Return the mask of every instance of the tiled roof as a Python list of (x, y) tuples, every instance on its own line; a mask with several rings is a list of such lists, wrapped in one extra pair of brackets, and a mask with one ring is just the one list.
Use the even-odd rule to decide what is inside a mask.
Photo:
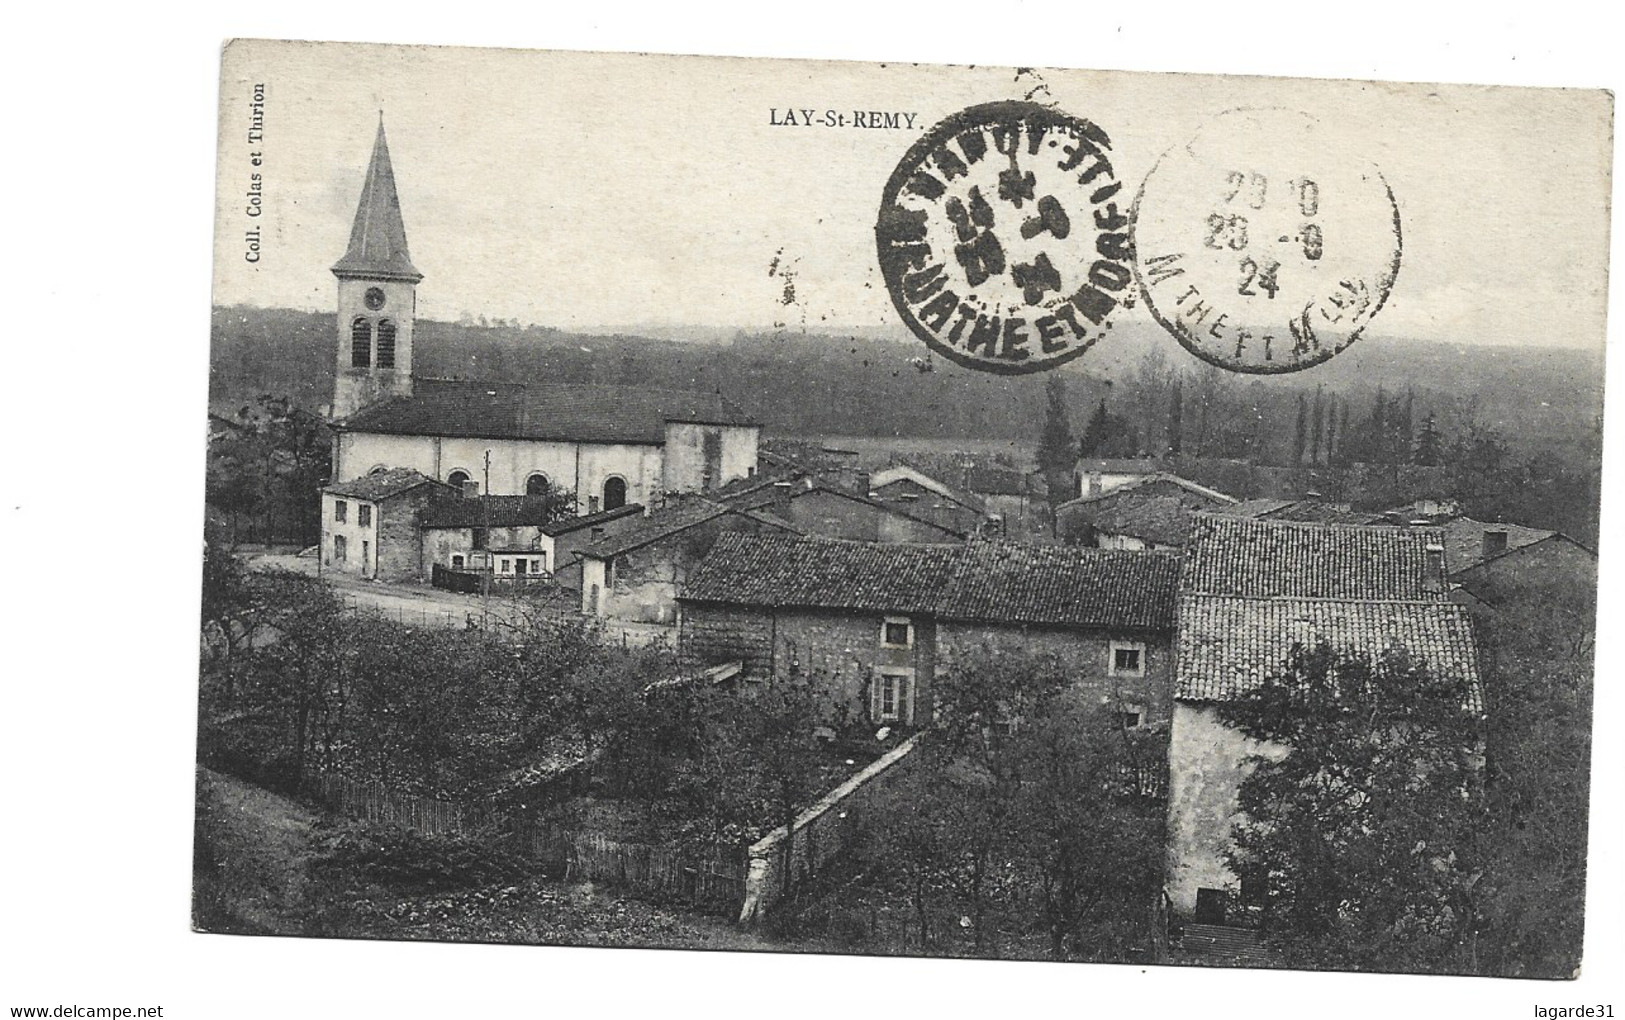
[(1089, 515), (1091, 524), (1098, 530), (1107, 534), (1127, 536), (1164, 545), (1183, 545), (1188, 538), (1192, 511), (1186, 500), (1171, 496), (1151, 496), (1114, 502)]
[(962, 567), (937, 606), (937, 615), (948, 619), (1142, 629), (1171, 629), (1180, 567), (1178, 554), (1140, 551), (1085, 549), (1075, 547), (977, 543), (962, 547)]
[(1077, 537), (1080, 521), (1108, 534), (1129, 536), (1166, 545), (1182, 545), (1188, 538), (1191, 514), (1196, 511), (1227, 507), (1232, 501), (1231, 497), (1172, 475), (1159, 473), (1111, 490), (1071, 500), (1057, 510), (1069, 537)]
[(984, 510), (983, 501), (975, 494), (962, 491), (941, 480), (907, 464), (895, 464), (870, 474), (869, 485), (871, 492), (879, 492), (901, 482), (908, 482), (970, 510), (980, 513)]
[(1451, 574), (1467, 569), (1486, 560), (1484, 553), (1484, 533), (1489, 532), (1504, 532), (1507, 537), (1505, 551), (1510, 551), (1551, 537), (1557, 532), (1513, 524), (1484, 522), (1463, 516), (1448, 520), (1440, 525), (1444, 533), (1448, 569)]
[(517, 496), (489, 496), (473, 498), (451, 496), (444, 499), (437, 499), (424, 508), (420, 521), (425, 528), (464, 527), (513, 527), (534, 526), (551, 535), (564, 534), (607, 521), (641, 513), (642, 505), (634, 504), (592, 515), (555, 517), (558, 505), (543, 497)]
[(449, 487), (412, 469), (404, 468), (392, 468), (387, 470), (366, 475), (346, 482), (330, 484), (322, 491), (335, 495), (371, 501), (384, 500), (426, 483), (451, 491)]
[(1346, 505), (1312, 499), (1293, 500), (1281, 499), (1251, 499), (1215, 511), (1229, 515), (1271, 520), (1334, 524), (1372, 524), (1385, 523), (1387, 519), (1384, 514), (1354, 509)]
[(730, 514), (743, 513), (754, 520), (788, 532), (796, 531), (789, 525), (752, 511), (740, 511), (707, 498), (690, 495), (672, 503), (602, 541), (580, 549), (581, 555), (602, 559), (624, 554)]
[(997, 544), (943, 545), (887, 544), (724, 534), (691, 576), (683, 598), (737, 604), (931, 614), (946, 619), (1002, 623), (1155, 629), (1171, 628), (1179, 564), (1171, 554)]
[(475, 383), (422, 383), (414, 396), (387, 401), (353, 415), (338, 426), (343, 430), (391, 434), (610, 443), (663, 444), (667, 421), (731, 425), (756, 424), (717, 394), (591, 385), (557, 385), (497, 388)]
[(1170, 472), (1158, 471), (1117, 486), (1107, 491), (1084, 495), (1062, 504), (1063, 508), (1115, 499), (1125, 494), (1140, 493), (1167, 495), (1188, 494), (1194, 498), (1190, 505), (1206, 505), (1221, 508), (1231, 508), (1224, 511), (1231, 513), (1236, 502), (1234, 497), (1183, 478)]
[(1269, 598), (1391, 599), (1437, 601), (1447, 598), (1440, 557), (1429, 557), (1428, 546), (1442, 547), (1443, 534), (1437, 529), (1313, 524), (1259, 520), (1204, 513), (1193, 516), (1185, 557), (1182, 592)]
[(1075, 466), (1079, 472), (1116, 473), (1151, 473), (1161, 471), (1164, 462), (1150, 458), (1080, 458)]
[(723, 502), (737, 509), (772, 510), (773, 505), (781, 498), (792, 500), (816, 493), (825, 493), (874, 508), (880, 511), (924, 525), (942, 533), (944, 537), (965, 538), (969, 534), (965, 529), (913, 510), (909, 504), (874, 499), (817, 476), (781, 476), (758, 485), (745, 486), (731, 492), (726, 488), (706, 493), (708, 497)]
[(1437, 675), (1459, 678), (1471, 684), (1474, 711), (1482, 710), (1475, 646), (1467, 609), (1449, 602), (1350, 601), (1282, 598), (1266, 599), (1184, 594), (1179, 600), (1175, 686), (1175, 698), (1198, 701), (1227, 700), (1249, 689), (1281, 670), (1295, 648), (1309, 649), (1323, 642), (1339, 652), (1367, 656), (1374, 662), (1390, 651), (1402, 651)]

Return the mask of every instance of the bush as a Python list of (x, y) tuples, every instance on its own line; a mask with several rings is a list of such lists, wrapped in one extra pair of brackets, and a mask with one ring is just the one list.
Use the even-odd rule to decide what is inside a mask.
[(347, 875), (357, 881), (379, 885), (401, 893), (435, 892), (521, 880), (531, 872), (526, 860), (500, 847), (491, 836), (427, 835), (396, 825), (350, 825), (323, 840), (311, 868), (329, 878)]

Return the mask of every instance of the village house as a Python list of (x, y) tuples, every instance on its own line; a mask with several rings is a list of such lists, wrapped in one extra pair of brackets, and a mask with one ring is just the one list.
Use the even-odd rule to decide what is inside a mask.
[(870, 474), (866, 493), (871, 500), (889, 506), (896, 506), (911, 516), (938, 524), (960, 534), (975, 534), (986, 518), (987, 510), (982, 500), (972, 494), (956, 488), (909, 465), (895, 464)]
[(1142, 480), (1148, 476), (1164, 472), (1167, 466), (1160, 460), (1152, 458), (1105, 458), (1083, 457), (1076, 460), (1075, 473), (1077, 484), (1075, 496), (1098, 495)]
[(986, 516), (997, 521), (1003, 534), (1019, 534), (1029, 529), (1032, 520), (1046, 503), (1042, 475), (1036, 472), (1024, 472), (1011, 468), (984, 466), (968, 468), (965, 472), (963, 489), (981, 502)]
[(677, 620), (677, 596), (693, 567), (709, 552), (719, 535), (730, 532), (796, 534), (792, 526), (761, 511), (741, 510), (697, 495), (675, 500), (610, 535), (596, 532), (593, 539), (576, 547), (582, 614), (623, 621), (669, 624)]
[(748, 676), (760, 678), (802, 675), (816, 679), (857, 719), (877, 725), (924, 726), (932, 719), (933, 680), (956, 662), (981, 653), (1054, 656), (1072, 672), (1078, 695), (1116, 706), (1130, 726), (1166, 720), (1170, 711), (1171, 651), (1178, 558), (1168, 554), (1005, 544), (911, 545), (730, 534), (721, 536), (681, 592), (680, 653), (699, 666), (739, 660)]
[(976, 530), (963, 530), (943, 519), (927, 517), (905, 502), (883, 502), (801, 468), (786, 468), (769, 476), (759, 475), (735, 483), (707, 496), (738, 510), (758, 510), (783, 520), (797, 531), (810, 536), (891, 543), (910, 542), (938, 543), (964, 540)]
[(1169, 756), (1170, 790), (1165, 888), (1176, 921), (1219, 926), (1235, 919), (1227, 912), (1241, 888), (1225, 861), (1240, 788), (1254, 755), (1278, 756), (1284, 749), (1259, 744), (1223, 723), (1217, 707), (1282, 669), (1295, 649), (1308, 649), (1324, 643), (1339, 652), (1375, 660), (1398, 651), (1438, 674), (1459, 677), (1476, 691), (1479, 683), (1473, 624), (1466, 610), (1450, 601), (1444, 566), (1443, 533), (1437, 530), (1266, 521), (1214, 514), (1196, 515), (1186, 549), (1178, 599), (1179, 615)]
[(1184, 546), (1189, 532), (1191, 516), (1197, 512), (1228, 507), (1237, 503), (1233, 497), (1166, 472), (1158, 472), (1094, 495), (1083, 496), (1060, 505), (1056, 510), (1057, 534), (1068, 544), (1111, 549), (1178, 549)]
[(321, 568), (362, 578), (392, 581), (417, 579), (427, 570), (418, 536), (419, 514), (435, 498), (457, 497), (455, 489), (411, 469), (395, 468), (324, 487), (321, 494), (322, 539), (320, 545)]
[(409, 468), (458, 488), (474, 486), (494, 495), (538, 495), (557, 490), (570, 491), (586, 514), (658, 499), (665, 493), (706, 491), (755, 473), (760, 426), (717, 394), (611, 387), (497, 384), (416, 378), (413, 369), (416, 287), (424, 277), (411, 262), (387, 143), (381, 119), (346, 253), (331, 269), (338, 281), (333, 477), (342, 481), (393, 468)]
[(633, 504), (591, 515), (571, 516), (562, 512), (556, 500), (533, 496), (455, 497), (432, 500), (421, 512), (419, 530), (425, 581), (431, 578), (436, 565), (444, 570), (481, 572), (489, 570), (493, 576), (521, 581), (527, 578), (548, 579), (565, 585), (576, 565), (574, 552), (596, 532), (628, 518), (641, 518), (642, 504)]

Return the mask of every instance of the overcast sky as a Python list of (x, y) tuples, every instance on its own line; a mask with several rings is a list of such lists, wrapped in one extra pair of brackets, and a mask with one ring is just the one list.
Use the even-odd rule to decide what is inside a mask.
[[(223, 62), (216, 234), (216, 303), (332, 309), (332, 265), (344, 250), (382, 108), (413, 259), (426, 278), (418, 290), (419, 316), (452, 320), (466, 313), (562, 327), (673, 324), (763, 328), (785, 319), (814, 328), (871, 327), (898, 323), (875, 262), (873, 226), (882, 186), (908, 147), (941, 117), (978, 102), (1023, 97), (1040, 79), (1059, 108), (1094, 121), (1111, 135), (1118, 177), (1135, 188), (1164, 150), (1189, 140), (1204, 121), (1236, 106), (1286, 106), (1312, 113), (1343, 147), (1378, 165), (1397, 196), (1405, 253), (1395, 292), (1370, 329), (1379, 334), (1473, 342), (1597, 346), (1603, 342), (1611, 104), (1601, 92), (1045, 70), (1018, 78), (1011, 69), (249, 42), (233, 44)], [(915, 114), (914, 127), (900, 130), (773, 126), (771, 110), (890, 110)], [(263, 152), (264, 215), (246, 216), (250, 152)], [(768, 268), (776, 256), (796, 272), (797, 307), (786, 312)], [(266, 85), (264, 142), (248, 143), (249, 103), (253, 82)], [(245, 262), (244, 232), (262, 227), (261, 261)]]

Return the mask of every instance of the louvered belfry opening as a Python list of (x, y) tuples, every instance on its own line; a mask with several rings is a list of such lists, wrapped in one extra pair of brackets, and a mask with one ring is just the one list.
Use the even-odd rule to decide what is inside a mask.
[(371, 324), (366, 317), (358, 317), (353, 320), (351, 328), (351, 367), (362, 368), (371, 366)]
[(395, 368), (396, 325), (392, 320), (384, 319), (378, 323), (377, 348), (377, 368)]

